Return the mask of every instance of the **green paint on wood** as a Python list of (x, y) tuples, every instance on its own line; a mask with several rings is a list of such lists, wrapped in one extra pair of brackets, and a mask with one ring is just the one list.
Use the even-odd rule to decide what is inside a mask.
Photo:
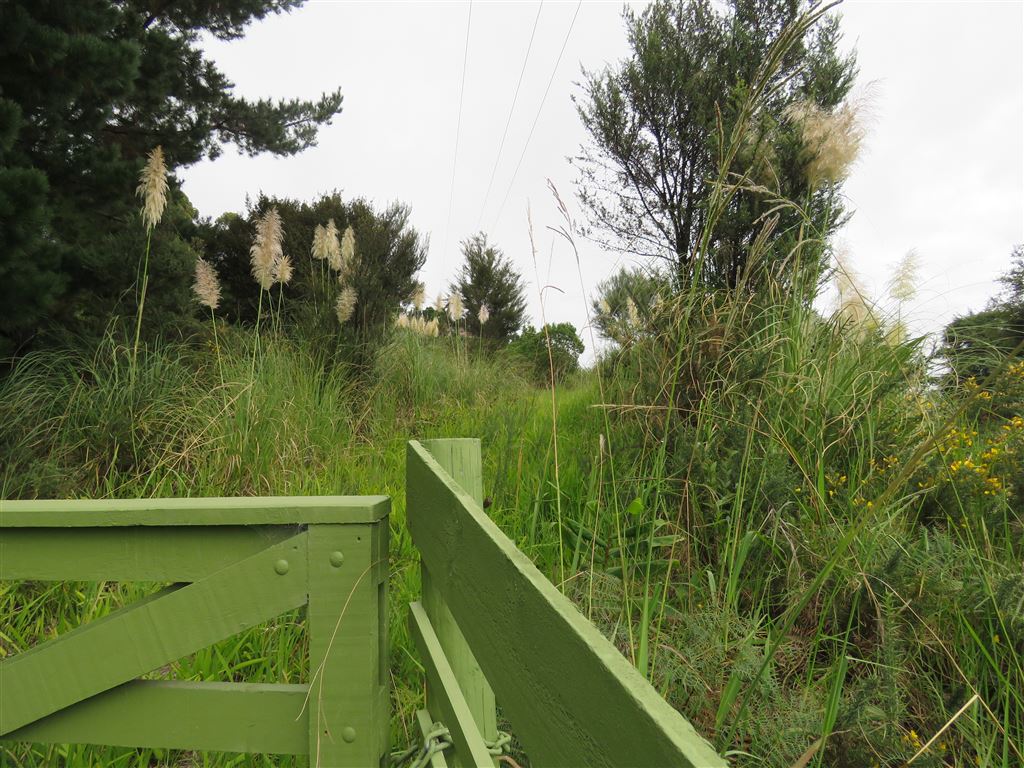
[[(302, 533), (190, 585), (171, 588), (18, 655), (0, 662), (0, 736), (92, 696), (117, 686), (254, 625), (305, 604), (307, 591), (306, 566), (307, 534)], [(277, 575), (273, 565), (282, 558), (292, 565), (287, 575)]]
[(310, 496), (306, 497), (250, 497), (116, 500), (65, 500), (43, 501), (0, 500), (0, 528), (149, 526), (270, 525), (369, 523), (387, 517), (391, 506), (386, 496)]
[(196, 581), (294, 535), (294, 528), (283, 526), (255, 526), (167, 527), (133, 526), (114, 528), (0, 528), (0, 580), (73, 581), (129, 581), (184, 582)]
[(480, 768), (491, 768), (494, 760), (488, 751), (458, 682), (421, 603), (415, 602), (410, 605), (410, 631), (418, 649), (425, 668), (428, 684), (427, 707), (433, 718), (448, 727), (455, 750), (453, 765)]
[[(307, 612), (310, 652), (310, 686), (308, 742), (311, 768), (331, 768), (379, 766), (387, 755), (390, 701), (388, 693), (386, 630), (387, 520), (370, 525), (312, 525), (308, 532), (309, 602)], [(335, 565), (339, 551), (343, 556), (340, 565)]]
[(288, 685), (137, 680), (118, 686), (52, 714), (4, 736), (3, 740), (40, 743), (82, 743), (135, 747), (285, 754), (306, 754), (308, 747), (308, 714), (304, 709), (307, 687), (303, 685)]
[(560, 593), (489, 519), (471, 495), (462, 489), (424, 448), (414, 441), (408, 445), (407, 496), (416, 502), (407, 508), (408, 526), (436, 585), (463, 630), (516, 733), (535, 765), (722, 767), (726, 764), (684, 718), (668, 704), (602, 634)]
[[(422, 569), (422, 604), (453, 671), (480, 732), (490, 742), (497, 738), (496, 706), (494, 694), (455, 619), (446, 605), (440, 591), (434, 586), (429, 567), (424, 563)], [(422, 445), (466, 493), (478, 504), (483, 503), (482, 460), (479, 439), (440, 439), (427, 441)], [(417, 503), (417, 499), (407, 494), (407, 508)]]

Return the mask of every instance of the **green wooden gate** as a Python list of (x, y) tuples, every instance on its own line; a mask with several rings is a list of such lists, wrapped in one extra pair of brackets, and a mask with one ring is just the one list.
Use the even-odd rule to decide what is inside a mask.
[[(310, 755), (313, 766), (383, 766), (388, 754), (389, 699), (387, 686), (386, 585), (388, 570), (388, 498), (375, 496), (104, 501), (0, 501), (0, 580), (91, 580), (174, 582), (170, 587), (0, 663), (0, 739), (43, 743), (86, 743), (205, 750)], [(143, 680), (138, 677), (287, 611), (306, 606), (311, 672), (308, 684), (294, 685)]]
[[(0, 501), (0, 580), (89, 580), (173, 582), (156, 594), (0, 662), (0, 740), (47, 743), (87, 743), (200, 750), (308, 755), (316, 768), (382, 768), (389, 763), (387, 661), (388, 498), (369, 496), (98, 501)], [(427, 709), (417, 714), (430, 766), (493, 766), (504, 739), (498, 731), (496, 700), (534, 766), (639, 766), (719, 767), (726, 763), (483, 513), (479, 440), (410, 441), (407, 462), (406, 512), (409, 529), (422, 557), (423, 596), (409, 610), (410, 629), (427, 673)], [(287, 611), (305, 606), (310, 649), (310, 680), (299, 685), (144, 680), (139, 677)]]
[(450, 730), (453, 748), (444, 754), (457, 766), (491, 766), (490, 745), (496, 742), (495, 699), (534, 766), (608, 766), (700, 768), (723, 767), (725, 763), (693, 728), (493, 523), (482, 509), (482, 479), (479, 440), (411, 441), (407, 454), (407, 524), (422, 558), (423, 599), (410, 607), (410, 626), (428, 674), (427, 715), (419, 717), (422, 724), (440, 721)]

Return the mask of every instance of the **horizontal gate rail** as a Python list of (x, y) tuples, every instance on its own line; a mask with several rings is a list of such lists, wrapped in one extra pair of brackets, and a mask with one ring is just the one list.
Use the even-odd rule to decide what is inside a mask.
[[(407, 521), (433, 585), (439, 591), (534, 766), (670, 766), (704, 768), (727, 765), (679, 712), (672, 708), (606, 638), (572, 604), (490, 520), (472, 494), (455, 481), (426, 447), (412, 440), (407, 455)], [(478, 760), (468, 759), (464, 764), (481, 765)]]
[(0, 500), (0, 528), (163, 526), (274, 525), (370, 523), (386, 517), (390, 508), (387, 496), (299, 496), (295, 497), (236, 497), (106, 500)]
[[(79, 743), (309, 755), (312, 768), (380, 767), (388, 754), (387, 600), (389, 499), (383, 496), (324, 496), (131, 500), (0, 501), (0, 579), (44, 581), (82, 580), (176, 582), (162, 590), (0, 662), (0, 741)], [(145, 680), (139, 677), (290, 610), (306, 608), (310, 679), (301, 685)]]
[(308, 708), (304, 708), (308, 689), (306, 685), (260, 684), (137, 680), (116, 687), (36, 721), (4, 736), (6, 740), (43, 743), (77, 743), (137, 747), (308, 755)]

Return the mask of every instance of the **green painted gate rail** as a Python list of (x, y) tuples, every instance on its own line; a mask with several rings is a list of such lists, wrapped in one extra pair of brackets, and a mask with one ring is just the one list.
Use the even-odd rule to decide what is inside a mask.
[[(311, 766), (375, 768), (387, 764), (390, 709), (387, 685), (386, 598), (389, 500), (382, 496), (350, 497), (214, 498), (112, 501), (0, 501), (0, 580), (172, 581), (173, 586), (0, 662), (0, 740), (44, 743), (86, 743), (200, 750), (310, 755)], [(143, 680), (139, 677), (287, 611), (306, 606), (311, 681), (300, 685)]]
[(482, 478), (479, 440), (410, 441), (407, 454), (407, 524), (423, 561), (423, 600), (411, 606), (410, 627), (427, 672), (427, 716), (420, 715), (421, 723), (441, 722), (449, 728), (453, 749), (444, 753), (457, 766), (491, 766), (489, 746), (496, 741), (495, 699), (534, 766), (608, 766), (702, 768), (726, 764), (682, 716), (672, 708), (622, 655), (488, 518), (482, 508)]
[[(198, 750), (308, 755), (316, 768), (382, 768), (389, 763), (387, 601), (389, 500), (381, 495), (102, 501), (0, 501), (0, 580), (171, 582), (164, 590), (0, 662), (0, 740), (45, 743), (85, 743)], [(504, 740), (497, 727), (496, 700), (534, 766), (640, 766), (717, 767), (726, 763), (483, 513), (480, 441), (467, 439), (408, 443), (406, 521), (422, 558), (423, 598), (410, 606), (409, 624), (427, 675), (427, 708), (416, 715), (431, 754), (419, 754), (429, 766), (494, 766)], [(310, 651), (310, 681), (296, 685), (147, 680), (140, 677), (248, 628), (304, 606)]]

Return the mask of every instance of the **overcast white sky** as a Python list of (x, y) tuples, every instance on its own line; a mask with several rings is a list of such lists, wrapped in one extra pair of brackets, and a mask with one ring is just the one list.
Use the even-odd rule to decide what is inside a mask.
[[(474, 2), (465, 49), (469, 2), (382, 3), (310, 0), (301, 9), (254, 24), (244, 39), (228, 43), (210, 40), (205, 47), (245, 97), (313, 97), (339, 86), (344, 90), (344, 111), (320, 133), (319, 145), (293, 158), (243, 157), (231, 151), (180, 172), (185, 191), (204, 216), (243, 210), (245, 197), (259, 192), (308, 200), (337, 188), (348, 198), (362, 195), (382, 205), (396, 199), (411, 205), (414, 226), (430, 236), (429, 256), (422, 274), (430, 297), (445, 289), (460, 262), (459, 241), (481, 229), (513, 259), (530, 283), (530, 313), (539, 324), (540, 312), (526, 217), (527, 201), (532, 206), (541, 284), (557, 287), (546, 292), (546, 320), (585, 325), (585, 302), (572, 252), (545, 228), (561, 223), (545, 179), (554, 181), (575, 215), (574, 170), (565, 162), (586, 138), (571, 101), (582, 67), (593, 70), (627, 55), (619, 2), (584, 0), (556, 70), (555, 65), (577, 9), (577, 2), (544, 1), (523, 81), (489, 196), (488, 186), (539, 6), (538, 2)], [(921, 291), (910, 312), (912, 324), (920, 332), (937, 330), (957, 313), (980, 308), (997, 289), (994, 279), (1008, 267), (1011, 246), (1024, 241), (1024, 2), (873, 2), (849, 0), (840, 9), (846, 45), (857, 48), (862, 86), (872, 82), (873, 115), (867, 144), (845, 190), (855, 216), (842, 234), (854, 265), (871, 292), (882, 293), (893, 265), (912, 247), (921, 257)], [(580, 247), (585, 291), (620, 265), (622, 257), (582, 241)], [(458, 155), (452, 182), (464, 52), (467, 60)]]

